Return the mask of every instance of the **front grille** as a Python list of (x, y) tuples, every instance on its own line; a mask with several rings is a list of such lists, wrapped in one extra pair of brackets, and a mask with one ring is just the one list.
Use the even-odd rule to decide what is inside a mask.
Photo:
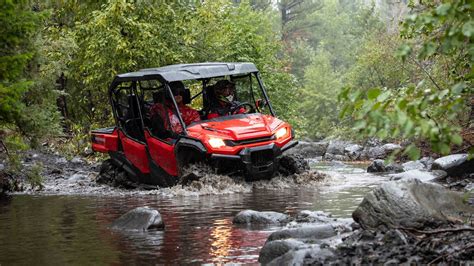
[(256, 166), (263, 166), (268, 164), (268, 163), (273, 161), (273, 151), (271, 150), (263, 150), (259, 151), (255, 151), (251, 153), (251, 160), (253, 165)]
[(258, 138), (249, 139), (243, 140), (238, 140), (234, 141), (230, 140), (225, 140), (225, 142), (227, 146), (233, 146), (250, 144), (255, 143), (268, 141), (276, 139), (274, 135), (271, 136), (264, 137)]

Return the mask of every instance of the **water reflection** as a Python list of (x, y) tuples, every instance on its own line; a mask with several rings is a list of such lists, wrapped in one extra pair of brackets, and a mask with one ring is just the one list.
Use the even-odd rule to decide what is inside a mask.
[[(0, 264), (82, 264), (86, 265), (103, 264), (176, 264), (199, 263), (257, 263), (259, 252), (269, 234), (279, 227), (259, 227), (237, 226), (232, 224), (233, 217), (241, 210), (250, 209), (261, 211), (276, 211), (294, 215), (301, 210), (321, 210), (330, 212), (337, 217), (350, 217), (352, 212), (372, 186), (383, 181), (382, 177), (373, 176), (355, 168), (339, 166), (341, 171), (331, 165), (325, 168), (318, 166), (331, 175), (331, 180), (319, 187), (302, 187), (280, 190), (254, 189), (248, 193), (187, 197), (163, 198), (156, 196), (114, 196), (102, 197), (90, 196), (86, 197), (70, 196), (38, 196), (18, 195), (0, 203)], [(108, 227), (115, 219), (133, 208), (146, 205), (159, 210), (166, 225), (165, 231), (131, 232), (126, 233), (111, 231)]]

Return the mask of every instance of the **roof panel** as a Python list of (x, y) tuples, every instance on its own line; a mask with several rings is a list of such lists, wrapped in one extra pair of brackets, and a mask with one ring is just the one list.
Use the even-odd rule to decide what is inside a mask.
[(245, 74), (258, 71), (253, 63), (234, 63), (214, 62), (212, 63), (179, 64), (155, 68), (142, 69), (136, 72), (125, 73), (117, 75), (115, 81), (127, 80), (149, 76), (160, 76), (164, 79), (169, 82), (182, 80), (186, 80), (207, 78), (231, 75)]

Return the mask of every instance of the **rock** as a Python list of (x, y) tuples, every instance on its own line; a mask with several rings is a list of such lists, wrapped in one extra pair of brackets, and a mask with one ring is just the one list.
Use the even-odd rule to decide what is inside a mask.
[(347, 142), (338, 140), (334, 140), (330, 141), (326, 151), (326, 153), (329, 153), (335, 155), (345, 155), (345, 147), (349, 145), (351, 145)]
[(418, 161), (408, 161), (410, 162), (403, 163), (402, 166), (404, 171), (416, 170), (420, 170), (425, 168), (425, 165), (422, 163)]
[(362, 158), (371, 159), (383, 159), (387, 156), (386, 155), (385, 149), (380, 146), (376, 146), (378, 147), (373, 147), (365, 148), (362, 153), (361, 156)]
[(388, 172), (394, 173), (403, 172), (403, 166), (399, 164), (395, 163), (391, 163), (387, 165), (386, 164), (385, 170)]
[(61, 174), (62, 172), (62, 170), (58, 168), (54, 168), (49, 172), (52, 174)]
[(90, 148), (92, 147), (87, 146), (89, 147), (86, 147), (82, 153), (82, 155), (86, 157), (90, 156), (95, 152)]
[(62, 157), (60, 157), (56, 159), (56, 164), (66, 164), (67, 162), (66, 158)]
[(327, 146), (330, 144), (327, 142), (316, 142), (300, 141), (297, 147), (293, 148), (288, 151), (289, 154), (298, 154), (304, 157), (305, 158), (312, 158), (320, 156), (323, 156), (326, 152)]
[(309, 259), (325, 262), (329, 258), (334, 257), (334, 253), (330, 250), (326, 248), (323, 248), (323, 245), (312, 245), (308, 247), (295, 250), (291, 250), (283, 255), (271, 261), (268, 265), (311, 265), (311, 263), (305, 263)]
[(433, 162), (434, 162), (434, 159), (431, 157), (424, 157), (419, 160), (419, 162), (420, 162), (424, 165), (427, 170), (431, 170)]
[(149, 229), (155, 228), (160, 229), (164, 228), (164, 223), (162, 220), (160, 213), (156, 210), (146, 206), (144, 207), (139, 207), (132, 210), (123, 215), (112, 223), (111, 228), (116, 230), (133, 231), (145, 231)]
[(381, 147), (385, 150), (386, 154), (392, 153), (394, 151), (402, 149), (402, 146), (401, 146), (397, 144), (389, 143), (384, 145)]
[(259, 212), (252, 210), (245, 210), (240, 212), (234, 217), (233, 222), (235, 224), (278, 224), (287, 223), (289, 220), (289, 216), (281, 213), (270, 211)]
[(88, 174), (87, 173), (79, 172), (74, 174), (68, 178), (68, 181), (75, 182), (83, 180), (87, 180), (88, 176)]
[(4, 170), (5, 169), (5, 165), (4, 164), (0, 164), (0, 171)]
[(474, 159), (468, 160), (468, 154), (454, 154), (448, 156), (442, 157), (435, 160), (432, 165), (432, 170), (443, 170), (447, 172), (448, 176), (460, 177), (466, 174), (474, 173)]
[(323, 239), (335, 236), (337, 235), (337, 232), (332, 225), (328, 224), (318, 225), (306, 226), (298, 228), (282, 229), (284, 230), (277, 231), (271, 234), (267, 240), (267, 241), (271, 241), (285, 239), (293, 238), (300, 239)]
[(385, 172), (386, 170), (384, 160), (378, 159), (377, 159), (373, 161), (371, 165), (368, 166), (367, 172), (372, 173), (381, 172)]
[(319, 223), (317, 224), (324, 223), (328, 223), (334, 221), (334, 218), (331, 217), (331, 215), (322, 211), (317, 211), (301, 210), (296, 216), (296, 217), (295, 221), (299, 223)]
[(286, 240), (267, 241), (260, 251), (258, 261), (262, 264), (267, 264), (291, 250), (293, 250), (300, 246), (306, 246), (303, 242), (292, 239), (284, 239)]
[(83, 164), (84, 162), (83, 158), (82, 158), (78, 156), (74, 157), (73, 160), (72, 158), (70, 162), (74, 164)]
[(386, 182), (367, 194), (362, 202), (352, 214), (354, 220), (360, 224), (363, 229), (376, 228), (381, 225), (393, 227), (423, 228), (426, 226), (437, 226), (450, 223), (457, 220), (462, 221), (461, 213), (472, 213), (474, 216), (474, 208), (465, 204), (460, 193), (453, 192), (446, 189), (439, 185), (430, 183), (424, 183), (415, 179), (411, 180), (394, 182)]
[(436, 170), (429, 172), (416, 169), (412, 170), (410, 170), (402, 173), (394, 174), (390, 174), (391, 180), (412, 179), (417, 179), (424, 182), (434, 181), (436, 179), (441, 179), (445, 177), (446, 177), (447, 173), (445, 171), (441, 170)]
[(352, 160), (356, 160), (360, 157), (361, 153), (361, 152), (363, 148), (361, 145), (355, 144), (351, 144), (353, 145), (346, 146), (344, 149), (345, 154)]

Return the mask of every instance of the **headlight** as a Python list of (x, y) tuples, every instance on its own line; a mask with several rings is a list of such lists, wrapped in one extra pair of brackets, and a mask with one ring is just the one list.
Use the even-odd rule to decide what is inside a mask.
[(218, 138), (211, 138), (213, 137), (209, 138), (208, 143), (209, 143), (211, 147), (216, 148), (218, 148), (226, 146), (226, 145), (222, 139)]
[(284, 127), (276, 131), (275, 136), (278, 139), (286, 135), (287, 133), (287, 129), (288, 128)]

